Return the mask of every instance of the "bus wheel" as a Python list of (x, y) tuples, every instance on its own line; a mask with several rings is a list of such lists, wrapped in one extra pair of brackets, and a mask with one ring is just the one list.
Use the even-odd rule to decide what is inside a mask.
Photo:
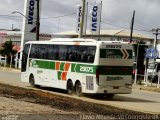
[(35, 87), (35, 83), (34, 76), (32, 74), (29, 79), (29, 82), (31, 87)]
[(67, 83), (67, 93), (71, 95), (73, 92), (73, 87), (74, 89), (73, 84), (73, 83), (70, 79)]
[(80, 96), (78, 97), (82, 96), (82, 86), (80, 82), (77, 82), (76, 85), (76, 92), (77, 96)]
[(39, 85), (35, 85), (35, 80), (33, 75), (31, 75), (29, 79), (30, 86), (32, 87), (39, 88), (40, 86)]

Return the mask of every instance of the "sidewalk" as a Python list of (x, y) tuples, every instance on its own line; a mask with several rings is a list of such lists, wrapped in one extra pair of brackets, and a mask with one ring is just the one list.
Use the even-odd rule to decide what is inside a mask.
[(0, 66), (0, 70), (7, 71), (20, 72), (20, 69), (12, 68)]
[(133, 85), (133, 89), (144, 90), (153, 92), (157, 92), (160, 93), (160, 88), (158, 88), (154, 86), (150, 86), (138, 85)]

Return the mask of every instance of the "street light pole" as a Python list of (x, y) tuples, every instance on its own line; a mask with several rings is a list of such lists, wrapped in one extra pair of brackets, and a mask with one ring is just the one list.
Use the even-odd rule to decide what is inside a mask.
[[(36, 21), (36, 40), (39, 41), (39, 29), (40, 25), (39, 14), (39, 0), (37, 0), (37, 18), (35, 19)], [(17, 13), (28, 19), (29, 18), (20, 12), (16, 11), (12, 12), (12, 14), (13, 14)]]
[(26, 18), (29, 18), (27, 17), (23, 14), (21, 12), (15, 11), (11, 13), (13, 14), (18, 13), (19, 14)]

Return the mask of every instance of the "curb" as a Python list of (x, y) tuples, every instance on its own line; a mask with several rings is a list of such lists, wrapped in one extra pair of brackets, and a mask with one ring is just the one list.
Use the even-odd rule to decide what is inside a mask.
[(153, 87), (149, 86), (143, 86), (137, 85), (137, 87), (132, 89), (144, 90), (147, 91), (160, 93), (160, 88), (159, 88), (152, 86)]

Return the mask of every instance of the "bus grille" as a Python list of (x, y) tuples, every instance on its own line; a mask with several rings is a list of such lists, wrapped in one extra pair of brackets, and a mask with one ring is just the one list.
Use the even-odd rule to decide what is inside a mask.
[(86, 76), (86, 89), (89, 90), (93, 90), (94, 88), (93, 79), (94, 78), (90, 76)]

